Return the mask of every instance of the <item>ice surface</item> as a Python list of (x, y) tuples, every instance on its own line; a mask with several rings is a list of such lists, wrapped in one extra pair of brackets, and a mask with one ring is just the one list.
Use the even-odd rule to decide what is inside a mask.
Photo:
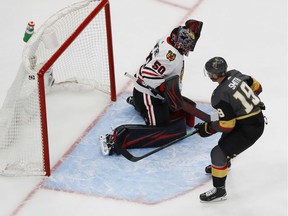
[[(205, 174), (203, 170), (206, 165), (210, 164), (209, 158), (210, 150), (217, 142), (219, 138), (219, 134), (211, 137), (205, 140), (197, 135), (186, 139), (172, 146), (136, 163), (129, 161), (122, 156), (103, 156), (100, 151), (99, 144), (99, 138), (101, 134), (111, 133), (109, 126), (115, 127), (125, 124), (145, 124), (137, 111), (133, 107), (128, 105), (125, 99), (129, 94), (122, 94), (118, 101), (111, 106), (94, 126), (91, 130), (53, 173), (51, 177), (44, 182), (43, 188), (65, 191), (72, 191), (82, 194), (86, 194), (103, 197), (108, 197), (136, 202), (152, 204), (173, 198), (192, 190), (210, 179), (210, 176)], [(209, 114), (212, 111), (212, 107), (206, 104), (199, 103), (198, 108)], [(129, 150), (134, 155), (142, 155), (153, 149), (141, 149)], [(191, 127), (186, 129), (191, 132)], [(195, 122), (200, 122), (197, 118)]]
[[(127, 201), (88, 193), (95, 188), (86, 184), (89, 179), (78, 174), (77, 187), (64, 190), (51, 185), (53, 178), (34, 177), (18, 178), (0, 177), (0, 216), (17, 215), (27, 216), (34, 215), (70, 215), (106, 215), (125, 215), (190, 216), (231, 215), (235, 216), (250, 215), (267, 215), (287, 216), (287, 0), (243, 0), (239, 1), (223, 0), (212, 1), (196, 0), (189, 1), (155, 0), (111, 0), (111, 5), (115, 60), (117, 91), (121, 96), (123, 89), (132, 90), (131, 86), (123, 75), (125, 71), (133, 73), (145, 59), (156, 40), (187, 19), (192, 18), (204, 21), (203, 31), (194, 52), (186, 60), (183, 88), (183, 95), (198, 101), (209, 102), (211, 94), (216, 85), (203, 75), (203, 64), (210, 58), (216, 55), (225, 57), (230, 68), (238, 69), (255, 77), (262, 83), (264, 91), (261, 96), (267, 107), (265, 113), (269, 122), (260, 140), (251, 148), (236, 158), (227, 179), (228, 200), (220, 203), (206, 204), (199, 203), (199, 194), (211, 188), (210, 180), (187, 192), (170, 199), (164, 198), (166, 188), (152, 200), (148, 200), (149, 195), (136, 197), (128, 196), (123, 199), (135, 201)], [(58, 95), (50, 95), (49, 115), (54, 119), (50, 123), (49, 130), (51, 150), (52, 176), (58, 177), (62, 165), (69, 165), (70, 173), (62, 173), (67, 186), (69, 175), (72, 179), (79, 170), (66, 163), (79, 150), (84, 154), (85, 145), (79, 142), (85, 133), (92, 132), (88, 126), (98, 124), (110, 106), (108, 100), (92, 101), (89, 106), (81, 106), (82, 100), (89, 100), (90, 95), (77, 96), (78, 104), (67, 102)], [(0, 38), (0, 75), (0, 104), (4, 101), (5, 95), (15, 76), (21, 61), (22, 50), (25, 44), (22, 39), (27, 22), (34, 19), (37, 28), (50, 16), (75, 0), (47, 1), (25, 0), (3, 1), (0, 8), (1, 33)], [(76, 167), (85, 165), (84, 161), (89, 160), (88, 155), (97, 156), (97, 145), (92, 143), (96, 155), (89, 151), (79, 160), (80, 154), (73, 162), (81, 161)], [(174, 150), (172, 147), (138, 163), (146, 163)], [(129, 165), (127, 160), (117, 158), (117, 166), (120, 166), (119, 161)], [(102, 158), (112, 163), (116, 158)], [(201, 172), (200, 165), (195, 172)], [(90, 174), (91, 179), (97, 175)], [(194, 173), (185, 172), (188, 176)], [(109, 128), (105, 128), (105, 132), (109, 132)], [(170, 159), (170, 166), (174, 165)], [(62, 179), (55, 179), (58, 183)], [(75, 190), (82, 189), (81, 193)]]

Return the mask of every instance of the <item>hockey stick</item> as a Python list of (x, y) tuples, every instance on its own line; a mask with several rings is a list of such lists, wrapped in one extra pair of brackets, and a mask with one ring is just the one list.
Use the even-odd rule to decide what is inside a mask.
[(151, 91), (155, 96), (161, 100), (165, 100), (165, 98), (159, 94), (158, 90), (148, 85), (144, 82), (141, 82), (141, 83), (137, 81), (139, 80), (135, 79), (137, 78), (127, 72), (125, 72), (124, 75), (131, 79), (133, 82), (138, 83), (138, 84), (143, 86)]
[[(184, 101), (183, 99), (183, 110), (187, 113), (191, 114), (200, 119), (206, 122), (210, 122), (211, 120), (211, 116), (208, 114), (204, 112), (196, 107), (196, 103), (193, 101), (192, 101), (187, 98), (183, 97)], [(195, 103), (195, 106), (194, 104)]]
[(136, 162), (145, 158), (153, 154), (157, 153), (157, 152), (166, 148), (174, 144), (191, 136), (197, 133), (198, 131), (199, 130), (195, 130), (189, 133), (184, 136), (174, 140), (166, 144), (151, 151), (141, 156), (135, 156), (130, 153), (127, 149), (121, 149), (121, 154), (127, 159), (133, 162)]
[[(193, 101), (183, 96), (183, 110), (188, 113), (193, 115), (202, 120), (206, 122), (210, 122), (211, 120), (211, 116), (196, 107), (196, 103)], [(158, 93), (157, 89), (154, 88), (148, 85), (144, 82), (141, 82), (141, 85), (145, 86), (148, 89), (156, 96), (156, 94), (158, 98), (162, 100), (166, 100)], [(136, 78), (137, 77), (135, 77), (127, 72), (125, 72), (124, 75), (128, 77), (134, 82), (138, 82)]]

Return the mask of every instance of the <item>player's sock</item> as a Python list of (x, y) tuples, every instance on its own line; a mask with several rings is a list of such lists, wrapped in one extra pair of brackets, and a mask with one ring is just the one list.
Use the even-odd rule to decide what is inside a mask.
[[(205, 171), (207, 174), (211, 174), (212, 172), (212, 168), (211, 164), (205, 167)], [(228, 160), (227, 165), (228, 168), (232, 167), (231, 166), (231, 162), (232, 161)]]

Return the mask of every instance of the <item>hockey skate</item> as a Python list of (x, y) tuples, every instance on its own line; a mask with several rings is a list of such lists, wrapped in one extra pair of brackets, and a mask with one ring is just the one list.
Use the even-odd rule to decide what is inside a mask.
[[(211, 174), (212, 172), (212, 165), (211, 164), (205, 167), (205, 171), (207, 174)], [(227, 166), (230, 171), (231, 164), (231, 161), (229, 160), (228, 159)]]
[(107, 155), (112, 155), (114, 152), (114, 148), (113, 135), (109, 134), (105, 134), (107, 135), (101, 135), (100, 138), (100, 145), (102, 154), (106, 156)]
[(225, 187), (214, 187), (214, 188), (204, 193), (200, 194), (200, 201), (203, 202), (220, 201), (226, 200), (227, 199), (226, 194), (227, 196), (226, 192)]
[(135, 107), (134, 99), (133, 96), (129, 96), (128, 98), (127, 96), (126, 102), (131, 105)]

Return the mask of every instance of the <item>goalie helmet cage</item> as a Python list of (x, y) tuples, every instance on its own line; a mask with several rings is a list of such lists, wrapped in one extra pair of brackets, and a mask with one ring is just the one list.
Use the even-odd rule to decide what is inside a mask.
[(48, 19), (32, 36), (24, 48), (22, 58), (22, 62), (17, 75), (12, 85), (8, 91), (2, 107), (0, 111), (0, 175), (16, 176), (37, 175), (50, 175), (50, 166), (46, 107), (46, 94), (48, 90), (65, 83), (89, 86), (89, 89), (97, 89), (110, 95), (112, 101), (116, 101), (116, 96), (111, 28), (110, 7), (108, 0), (84, 0), (63, 9)]

